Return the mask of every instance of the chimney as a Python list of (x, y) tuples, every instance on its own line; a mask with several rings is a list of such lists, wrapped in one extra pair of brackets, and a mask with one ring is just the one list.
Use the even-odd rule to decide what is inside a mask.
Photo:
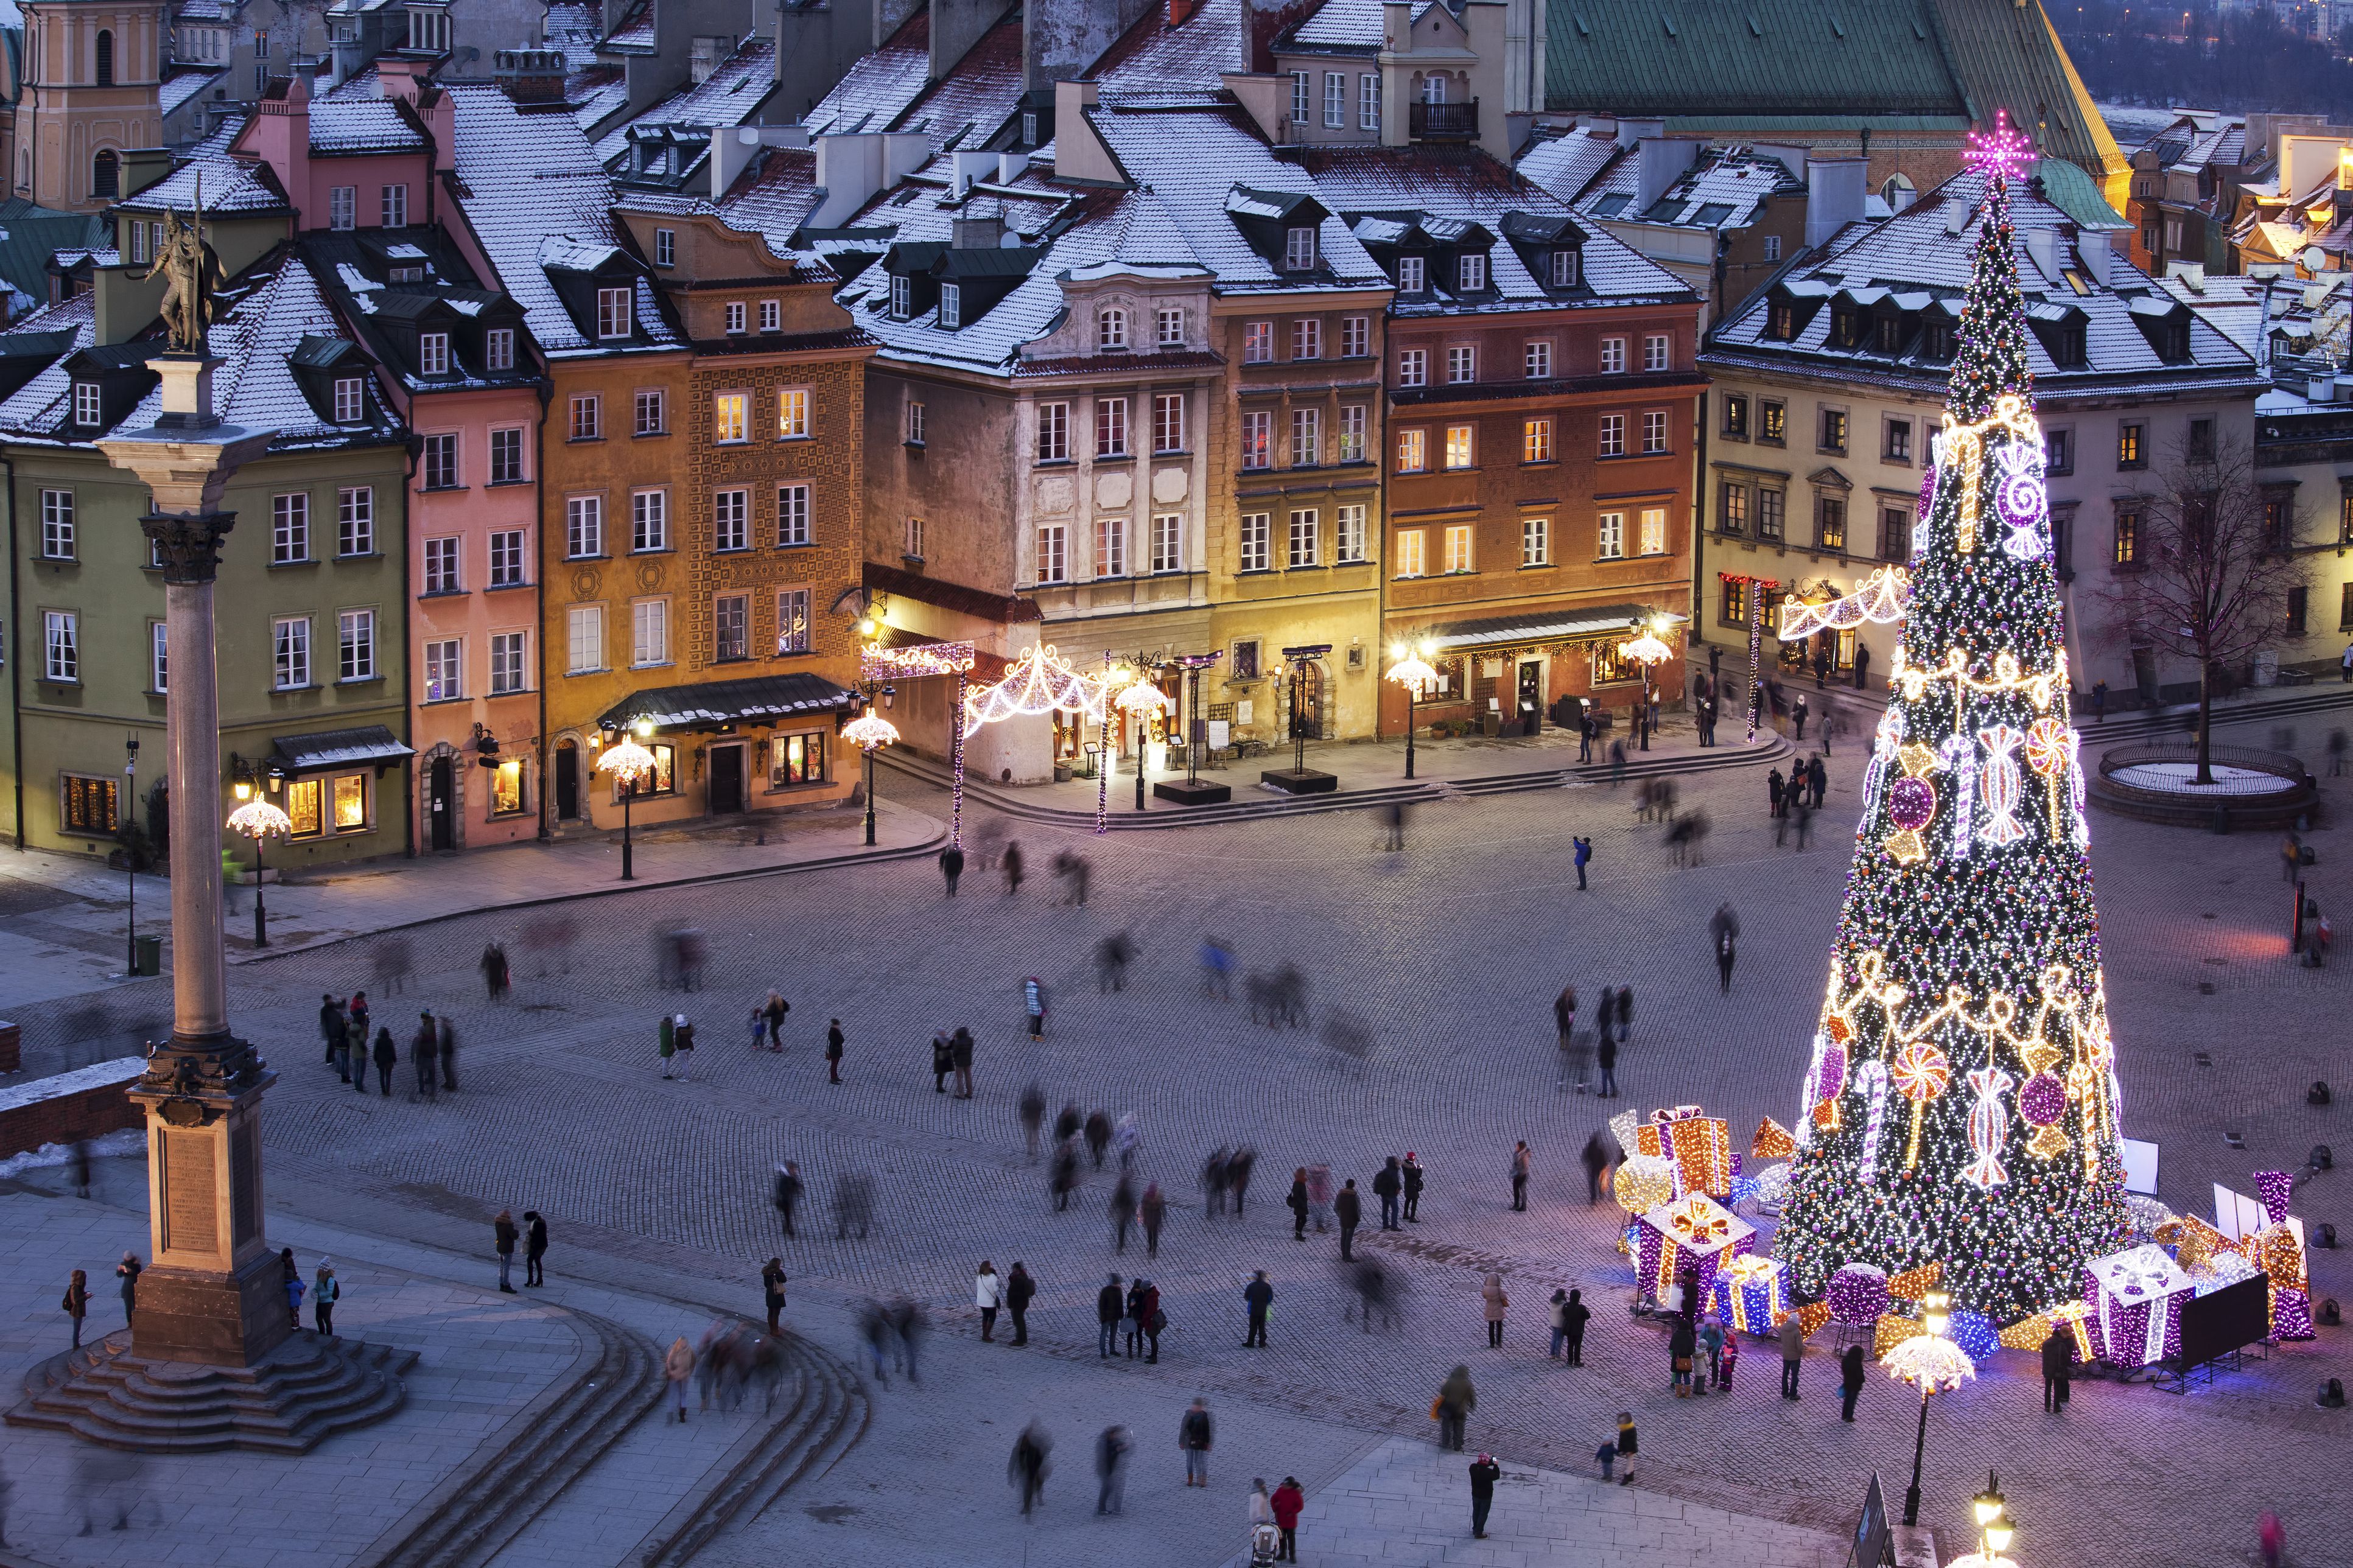
[(1006, 232), (1000, 205), (992, 200), (979, 205), (987, 209), (960, 215), (952, 220), (952, 247), (958, 250), (993, 249), (1002, 247)]
[(1890, 204), (1891, 211), (1897, 214), (1906, 211), (1918, 201), (1919, 193), (1916, 188), (1907, 185), (1899, 185), (1894, 187)]
[(825, 196), (807, 221), (810, 228), (841, 227), (875, 195), (927, 162), (932, 153), (928, 135), (918, 132), (871, 132), (817, 137), (815, 183)]
[(996, 181), (1000, 185), (1008, 184), (1026, 170), (1029, 163), (1029, 155), (1019, 153), (1004, 153), (997, 155)]
[(1058, 178), (1086, 183), (1124, 186), (1127, 184), (1121, 169), (1087, 119), (1084, 111), (1097, 103), (1097, 84), (1065, 79), (1056, 83), (1055, 128)]
[(1172, 28), (1180, 26), (1198, 10), (1199, 0), (1166, 0), (1166, 25)]
[(495, 50), (493, 78), (497, 85), (518, 105), (560, 103), (565, 100), (565, 58), (561, 50), (539, 48), (503, 48)]
[(1648, 137), (1636, 144), (1637, 193), (1631, 212), (1624, 216), (1640, 217), (1668, 191), (1677, 179), (1691, 168), (1700, 149), (1698, 142), (1688, 140), (1668, 140), (1662, 137)]
[(1641, 141), (1662, 138), (1665, 132), (1664, 120), (1621, 119), (1618, 123), (1616, 139), (1620, 149), (1632, 147)]
[(951, 154), (951, 194), (954, 198), (961, 199), (969, 195), (973, 183), (992, 177), (999, 163), (998, 154), (991, 152), (971, 152), (959, 150)]
[[(252, 153), (267, 164), (293, 201), (300, 205), (309, 194), (309, 80), (299, 73), (291, 77), (271, 80), (256, 104), (256, 114), (238, 140), (239, 150)], [(312, 214), (310, 218), (315, 224), (320, 215)]]
[(1810, 249), (1825, 242), (1843, 226), (1863, 218), (1868, 162), (1861, 158), (1825, 159), (1809, 156), (1806, 165), (1808, 194), (1805, 244)]
[(2115, 283), (2114, 272), (2116, 257), (2117, 240), (2131, 231), (2085, 228), (2079, 232), (2077, 243), (2078, 253), (2086, 274), (2094, 282), (2104, 287), (2113, 287)]
[(807, 130), (798, 126), (713, 128), (710, 151), (710, 162), (712, 182), (711, 195), (713, 201), (721, 198), (764, 146), (806, 148), (810, 144)]
[(2030, 259), (2045, 282), (2054, 284), (2061, 281), (2063, 269), (2060, 256), (2060, 237), (2054, 228), (2044, 227), (2029, 228), (2025, 235)]

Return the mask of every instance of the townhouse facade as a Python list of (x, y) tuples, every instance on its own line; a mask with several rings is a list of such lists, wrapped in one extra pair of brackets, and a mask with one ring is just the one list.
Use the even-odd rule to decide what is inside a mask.
[[(1820, 603), (1852, 591), (1874, 572), (1909, 560), (1924, 478), (1940, 421), (1982, 199), (1982, 176), (1957, 175), (1902, 215), (1841, 229), (1711, 332), (1700, 363), (1713, 379), (1693, 613), (1696, 637), (1734, 673), (1746, 664), (1751, 604), (1763, 599), (1767, 669), (1816, 672), (1861, 684), (1888, 669), (1900, 628), (1874, 623), (1786, 643), (1773, 635), (1783, 597)], [(2085, 205), (2065, 210), (2031, 186), (2011, 199), (2019, 267), (2032, 336), (2029, 353), (2044, 437), (2053, 553), (2067, 611), (2067, 652), (2073, 682), (2157, 696), (2195, 677), (2115, 637), (2099, 611), (2105, 585), (2146, 565), (2147, 510), (2168, 466), (2223, 440), (2244, 439), (2263, 380), (2252, 355), (2136, 268), (2126, 254), (2131, 237), (2117, 214)]]

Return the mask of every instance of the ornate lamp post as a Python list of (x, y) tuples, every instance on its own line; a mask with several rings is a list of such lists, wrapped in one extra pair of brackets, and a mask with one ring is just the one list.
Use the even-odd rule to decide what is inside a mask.
[(1440, 678), (1438, 670), (1426, 660), (1433, 647), (1426, 639), (1409, 648), (1403, 643), (1393, 645), (1391, 651), (1394, 662), (1385, 674), (1386, 679), (1398, 682), (1405, 688), (1409, 700), (1405, 776), (1409, 780), (1415, 779), (1415, 706), (1424, 689), (1434, 685)]
[[(657, 760), (649, 750), (626, 735), (617, 743), (607, 746), (597, 761), (596, 771), (611, 775), (623, 791), (624, 826), (622, 879), (634, 879), (631, 805), (640, 780), (657, 773)], [(651, 721), (640, 719), (636, 726), (638, 736), (651, 735)]]
[(1663, 617), (1653, 617), (1638, 637), (1619, 645), (1620, 656), (1635, 660), (1641, 667), (1643, 686), (1640, 734), (1640, 750), (1650, 750), (1651, 722), (1653, 691), (1653, 669), (1656, 665), (1674, 656), (1674, 648), (1657, 634), (1666, 626)]
[(254, 909), (256, 948), (268, 947), (264, 888), (266, 882), (264, 851), (268, 838), (290, 834), (291, 821), (281, 809), (254, 793), (252, 784), (239, 781), (234, 790), (242, 804), (228, 816), (226, 825), (230, 830), (248, 837), (254, 843), (256, 877)]
[(1908, 1527), (1918, 1523), (1928, 1404), (1934, 1394), (1951, 1392), (1975, 1377), (1975, 1368), (1968, 1354), (1945, 1333), (1949, 1324), (1949, 1294), (1934, 1290), (1924, 1297), (1922, 1322), (1927, 1331), (1896, 1344), (1879, 1363), (1894, 1380), (1912, 1385), (1919, 1392), (1921, 1402), (1913, 1474), (1906, 1494), (1903, 1522)]
[(1135, 720), (1138, 732), (1135, 785), (1135, 809), (1140, 812), (1146, 808), (1145, 752), (1147, 728), (1145, 717), (1147, 712), (1165, 710), (1165, 699), (1141, 666), (1135, 670), (1134, 682), (1126, 687), (1113, 700), (1116, 706)]
[[(864, 824), (864, 843), (871, 847), (876, 843), (877, 823), (874, 792), (874, 754), (879, 748), (896, 742), (901, 736), (894, 725), (879, 715), (871, 704), (865, 714), (845, 725), (842, 732), (843, 738), (860, 747), (863, 752), (866, 806)], [(894, 699), (893, 689), (886, 685), (881, 691), (886, 706)]]
[(1974, 1520), (1978, 1537), (1978, 1550), (1954, 1560), (1949, 1568), (2017, 1568), (2014, 1563), (2004, 1554), (2015, 1533), (2015, 1527), (2006, 1515), (2006, 1501), (1999, 1489), (1998, 1477), (1989, 1471), (1987, 1489), (1971, 1500)]

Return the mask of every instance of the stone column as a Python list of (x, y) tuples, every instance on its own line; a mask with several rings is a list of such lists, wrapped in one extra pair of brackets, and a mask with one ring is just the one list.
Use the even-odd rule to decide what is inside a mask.
[(280, 1266), (264, 1237), (259, 1100), (275, 1076), (250, 1045), (231, 1034), (227, 1016), (219, 853), (222, 816), (213, 596), (221, 544), (235, 520), (217, 504), (234, 471), (268, 447), (270, 432), (220, 425), (211, 411), (211, 377), (220, 360), (172, 353), (148, 362), (162, 378), (164, 411), (154, 427), (98, 442), (113, 465), (133, 471), (149, 486), (153, 504), (142, 527), (155, 546), (166, 584), (168, 658), (167, 738), (174, 1021), (172, 1037), (153, 1047), (148, 1070), (130, 1093), (146, 1110), (149, 1149), (152, 1264), (142, 1279), (132, 1349), (142, 1359), (247, 1367), (267, 1356), (289, 1333)]

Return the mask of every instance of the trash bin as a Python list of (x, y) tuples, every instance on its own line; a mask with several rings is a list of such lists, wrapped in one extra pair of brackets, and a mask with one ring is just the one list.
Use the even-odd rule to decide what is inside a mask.
[(142, 934), (133, 938), (133, 974), (137, 976), (154, 976), (160, 974), (161, 936)]

